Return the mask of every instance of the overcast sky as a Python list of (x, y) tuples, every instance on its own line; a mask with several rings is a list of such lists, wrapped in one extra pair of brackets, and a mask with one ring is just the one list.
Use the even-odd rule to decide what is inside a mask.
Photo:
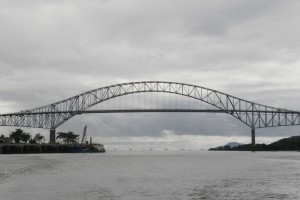
[[(291, 109), (300, 110), (300, 2), (296, 0), (221, 0), (217, 1), (201, 0), (106, 0), (98, 1), (74, 0), (34, 1), (0, 0), (0, 113), (7, 113), (49, 104), (92, 89), (123, 82), (155, 80), (189, 83), (214, 89), (239, 97), (267, 105)], [(121, 143), (130, 145), (134, 141), (148, 141), (152, 144), (175, 145), (180, 146), (176, 142), (185, 141), (181, 146), (205, 148), (231, 140), (250, 141), (250, 130), (237, 120), (227, 115), (211, 114), (184, 114), (149, 113), (145, 114), (98, 114), (77, 116), (64, 124), (59, 130), (81, 133), (84, 125), (88, 125), (89, 135), (98, 136), (108, 144), (117, 145)], [(262, 129), (257, 131), (257, 135), (262, 137), (261, 142), (267, 142), (279, 137), (291, 135), (299, 135), (300, 127)], [(15, 128), (2, 127), (0, 132), (5, 133)], [(214, 140), (202, 139), (211, 137), (219, 138)], [(32, 129), (31, 132), (48, 132)], [(192, 143), (195, 139), (199, 140), (197, 144)], [(208, 143), (203, 141), (219, 141)]]

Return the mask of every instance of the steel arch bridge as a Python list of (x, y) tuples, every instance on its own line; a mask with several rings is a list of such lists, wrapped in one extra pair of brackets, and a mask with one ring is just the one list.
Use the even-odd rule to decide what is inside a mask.
[[(174, 82), (152, 81), (143, 81), (141, 82), (134, 82), (124, 83), (98, 88), (49, 105), (19, 112), (4, 114), (0, 114), (0, 126), (11, 126), (24, 127), (43, 128), (50, 129), (50, 143), (55, 141), (55, 129), (71, 118), (78, 114), (89, 113), (127, 112), (217, 112), (230, 114), (251, 128), (252, 132), (252, 144), (255, 145), (255, 129), (260, 128), (284, 126), (300, 125), (300, 112), (296, 111), (277, 108), (260, 104), (242, 99), (219, 91), (195, 85)], [(109, 110), (89, 111), (88, 109), (93, 106), (120, 96), (138, 93), (152, 93), (170, 93), (184, 96), (204, 102), (216, 108), (217, 109), (211, 110), (183, 109), (146, 109), (124, 110)]]

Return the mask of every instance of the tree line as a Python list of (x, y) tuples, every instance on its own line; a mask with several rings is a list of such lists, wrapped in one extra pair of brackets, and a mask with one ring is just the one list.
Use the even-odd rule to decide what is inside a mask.
[(16, 130), (10, 133), (8, 138), (3, 135), (0, 136), (0, 140), (2, 140), (2, 143), (14, 143), (18, 144), (22, 143), (24, 144), (28, 143), (33, 144), (40, 144), (43, 142), (45, 142), (45, 137), (39, 133), (36, 134), (32, 137), (30, 134), (30, 133), (25, 132), (21, 129), (16, 129)]
[[(8, 138), (3, 135), (0, 136), (0, 143), (10, 143), (21, 144), (19, 143), (25, 144), (29, 143), (30, 144), (40, 144), (45, 143), (45, 137), (39, 133), (38, 133), (33, 136), (29, 133), (26, 132), (21, 129), (16, 129), (16, 130), (10, 133)], [(56, 137), (57, 139), (62, 141), (66, 144), (76, 144), (78, 143), (79, 135), (76, 135), (72, 132), (58, 132)]]
[[(270, 144), (256, 144), (255, 146), (255, 150), (258, 151), (300, 151), (300, 136), (293, 136), (289, 138), (284, 138)], [(252, 145), (250, 144), (243, 144), (245, 145), (234, 146), (236, 147), (231, 147), (227, 145), (209, 149), (209, 150), (222, 151), (249, 151), (253, 150)]]

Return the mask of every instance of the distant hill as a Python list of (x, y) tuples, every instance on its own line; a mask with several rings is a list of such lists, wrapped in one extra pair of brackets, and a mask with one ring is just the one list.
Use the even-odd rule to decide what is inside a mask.
[(269, 148), (273, 150), (286, 150), (291, 151), (289, 150), (296, 151), (294, 150), (299, 151), (300, 149), (300, 136), (291, 136), (293, 137), (281, 139), (268, 145)]
[(234, 147), (241, 145), (244, 145), (242, 143), (234, 142), (230, 142), (224, 145), (225, 146), (230, 146), (231, 148)]
[[(256, 144), (255, 146), (255, 150), (258, 151), (300, 151), (300, 136), (291, 136), (293, 137), (281, 139), (268, 145), (264, 144)], [(222, 151), (251, 151), (252, 149), (252, 145), (250, 144), (242, 144), (237, 146), (233, 146), (228, 143), (226, 145), (214, 148), (209, 149), (209, 150)]]

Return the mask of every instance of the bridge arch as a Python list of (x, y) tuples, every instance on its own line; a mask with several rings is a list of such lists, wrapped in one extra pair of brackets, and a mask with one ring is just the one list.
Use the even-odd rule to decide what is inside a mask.
[(44, 106), (19, 112), (0, 115), (0, 126), (16, 126), (25, 127), (46, 128), (54, 130), (62, 124), (74, 116), (82, 113), (92, 106), (117, 97), (138, 93), (148, 93), (152, 92), (161, 93), (168, 93), (180, 95), (195, 99), (207, 103), (224, 112), (231, 115), (250, 127), (252, 131), (252, 135), (255, 134), (255, 129), (269, 127), (300, 125), (300, 112), (272, 107), (260, 104), (243, 99), (215, 90), (195, 85), (174, 82), (154, 81), (143, 81), (141, 82), (131, 82), (112, 85), (92, 90), (49, 105)]
[[(161, 93), (168, 93), (180, 95), (195, 99), (211, 105), (225, 113), (229, 114), (236, 118), (251, 128), (259, 128), (279, 126), (297, 125), (300, 124), (299, 112), (282, 109), (264, 105), (249, 101), (215, 90), (195, 85), (174, 82), (154, 81), (144, 81), (140, 82), (133, 82), (117, 84), (99, 88), (86, 92), (52, 104), (32, 109), (10, 114), (0, 115), (2, 123), (1, 125), (10, 125), (10, 123), (4, 123), (15, 121), (15, 126), (27, 126), (41, 128), (46, 128), (55, 129), (69, 119), (95, 105), (112, 99), (118, 97), (138, 93), (148, 93), (152, 92)], [(32, 121), (30, 121), (29, 117), (33, 117)], [(8, 120), (4, 118), (8, 116)]]

